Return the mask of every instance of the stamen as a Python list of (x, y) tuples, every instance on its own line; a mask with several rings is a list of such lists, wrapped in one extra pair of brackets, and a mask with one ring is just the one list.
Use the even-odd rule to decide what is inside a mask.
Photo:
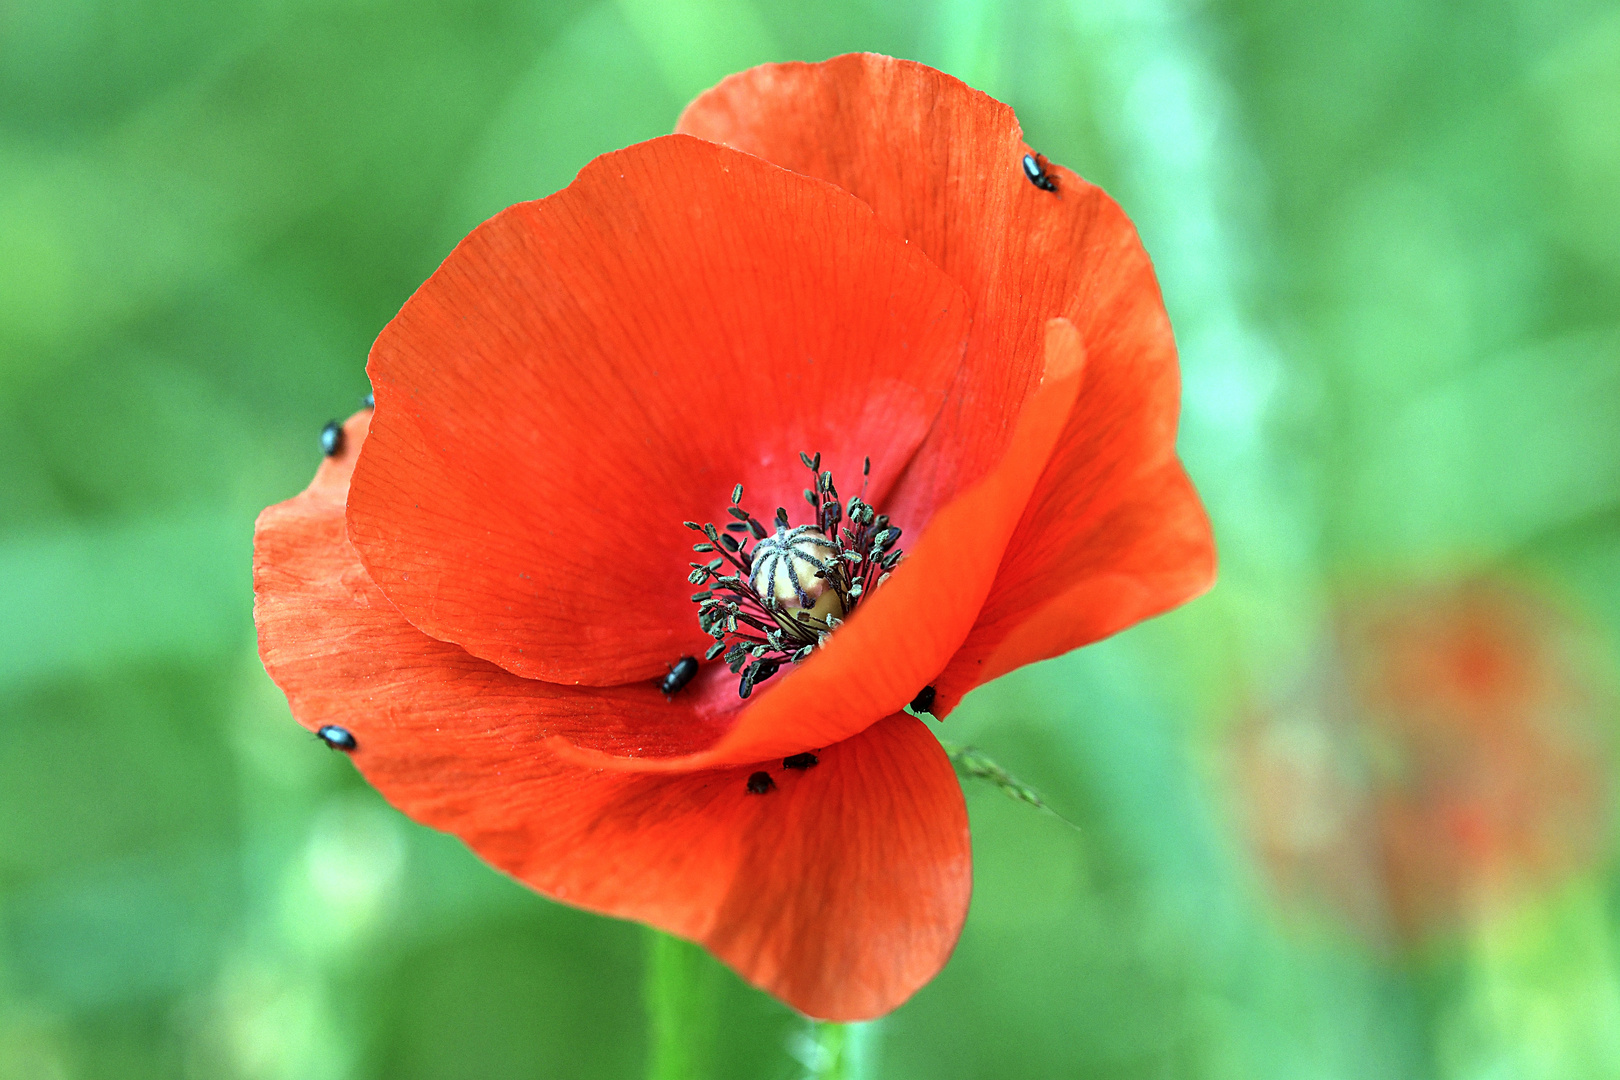
[[(707, 541), (692, 545), (695, 553), (719, 555), (707, 563), (690, 563), (690, 583), (707, 588), (693, 594), (701, 629), (715, 640), (705, 659), (722, 657), (731, 671), (740, 676), (739, 695), (744, 699), (785, 664), (803, 662), (848, 617), (860, 599), (882, 583), (904, 555), (896, 546), (902, 531), (863, 500), (871, 461), (864, 458), (862, 494), (842, 502), (831, 473), (820, 471), (821, 454), (800, 453), (800, 461), (813, 473), (813, 486), (803, 491), (815, 518), (811, 524), (792, 525), (786, 508), (775, 509), (773, 534), (742, 506), (743, 485), (733, 487), (724, 534), (712, 524), (684, 523), (687, 528), (703, 533)], [(729, 562), (736, 573), (719, 572)]]

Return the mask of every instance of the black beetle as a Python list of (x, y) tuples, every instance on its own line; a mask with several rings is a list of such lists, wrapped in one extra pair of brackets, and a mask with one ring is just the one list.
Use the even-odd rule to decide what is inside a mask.
[(914, 712), (932, 714), (936, 698), (936, 688), (932, 685), (927, 685), (919, 691), (911, 703), (911, 707)]
[(327, 457), (335, 456), (343, 451), (345, 440), (343, 425), (338, 420), (331, 420), (323, 427), (320, 434), (320, 443), (323, 454)]
[(812, 752), (804, 752), (784, 758), (783, 767), (787, 769), (800, 770), (805, 770), (817, 765), (819, 760), (816, 754)]
[(330, 748), (347, 752), (354, 752), (357, 748), (357, 742), (353, 734), (343, 727), (335, 725), (324, 725), (315, 732), (316, 736)]
[(660, 688), (665, 695), (673, 695), (686, 686), (698, 674), (699, 664), (694, 656), (683, 656), (675, 664), (671, 665), (670, 670), (660, 681)]
[(747, 781), (747, 791), (752, 794), (765, 794), (774, 789), (776, 785), (767, 771), (757, 771), (750, 775)]
[(1033, 185), (1042, 190), (1050, 192), (1057, 192), (1057, 186), (1055, 179), (1046, 172), (1044, 164), (1035, 154), (1025, 154), (1022, 162), (1025, 175)]

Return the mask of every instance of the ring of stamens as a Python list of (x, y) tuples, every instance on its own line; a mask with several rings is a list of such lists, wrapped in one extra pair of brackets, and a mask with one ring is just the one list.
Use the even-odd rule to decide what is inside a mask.
[(742, 507), (743, 485), (734, 486), (724, 531), (709, 523), (684, 522), (687, 528), (705, 534), (693, 551), (715, 556), (706, 563), (692, 562), (689, 582), (707, 587), (690, 598), (698, 604), (699, 627), (714, 640), (704, 658), (723, 657), (733, 673), (741, 676), (739, 695), (746, 700), (756, 685), (777, 673), (783, 664), (803, 662), (849, 616), (861, 598), (883, 583), (904, 555), (896, 545), (902, 533), (863, 499), (871, 460), (864, 461), (862, 494), (841, 502), (831, 473), (820, 470), (821, 454), (800, 453), (801, 462), (814, 474), (814, 484), (803, 493), (816, 518), (812, 524), (791, 525), (786, 508), (776, 508), (773, 532)]

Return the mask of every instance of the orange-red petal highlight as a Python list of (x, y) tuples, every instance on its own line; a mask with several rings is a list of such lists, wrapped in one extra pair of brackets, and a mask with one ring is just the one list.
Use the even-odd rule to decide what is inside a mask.
[(747, 503), (767, 519), (776, 505), (793, 506), (806, 477), (797, 454), (815, 451), (848, 484), (870, 455), (879, 498), (928, 431), (959, 363), (968, 315), (960, 289), (846, 193), (740, 153), (684, 136), (671, 136), (603, 156), (557, 196), (509, 208), (465, 239), (379, 337), (369, 366), (378, 405), (372, 435), (356, 471), (348, 512), (349, 534), (373, 578), (414, 626), (522, 676), (604, 686), (660, 675), (678, 656), (704, 651), (685, 571), (693, 538), (680, 522), (721, 519), (734, 482), (744, 484)]
[(676, 129), (746, 151), (786, 168), (836, 184), (871, 206), (882, 223), (918, 247), (965, 289), (974, 310), (967, 359), (950, 391), (948, 404), (886, 511), (915, 527), (948, 496), (985, 474), (1000, 460), (1020, 405), (1040, 377), (1043, 326), (1048, 316), (1066, 314), (1061, 301), (1079, 261), (1073, 248), (1055, 246), (1072, 221), (1089, 219), (1097, 190), (1081, 184), (1058, 199), (1029, 185), (1020, 168), (1024, 145), (1011, 108), (930, 67), (871, 54), (851, 54), (817, 64), (769, 64), (729, 77), (688, 105)]

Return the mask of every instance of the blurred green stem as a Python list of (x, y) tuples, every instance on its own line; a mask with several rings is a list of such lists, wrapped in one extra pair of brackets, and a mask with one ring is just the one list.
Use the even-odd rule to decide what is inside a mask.
[(699, 946), (648, 928), (644, 996), (648, 1017), (648, 1080), (707, 1080), (714, 1075), (719, 989), (717, 964)]
[[(699, 946), (648, 928), (646, 962), (644, 972), (644, 997), (648, 1018), (648, 1080), (708, 1080), (715, 1076), (723, 968)], [(877, 1023), (843, 1024), (813, 1021), (789, 1045), (794, 1057), (805, 1067), (804, 1080), (874, 1080)]]
[(795, 1055), (806, 1067), (805, 1080), (875, 1080), (876, 1072), (874, 1062), (878, 1022), (843, 1024), (812, 1021), (796, 1049)]

